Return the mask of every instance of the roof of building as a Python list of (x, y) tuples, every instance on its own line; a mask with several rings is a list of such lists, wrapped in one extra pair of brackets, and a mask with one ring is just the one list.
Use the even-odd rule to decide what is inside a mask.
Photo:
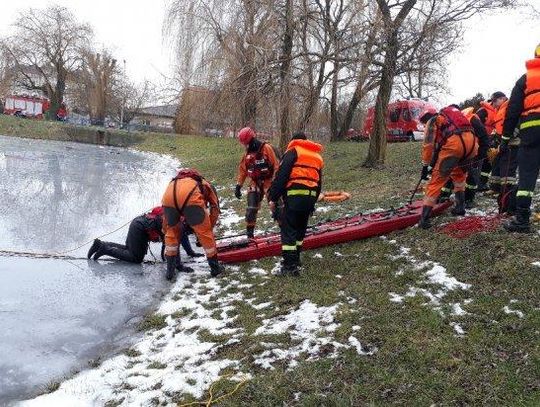
[(144, 115), (153, 116), (173, 118), (176, 116), (176, 112), (178, 107), (177, 105), (162, 105), (158, 106), (152, 106), (146, 107), (142, 109), (140, 114)]

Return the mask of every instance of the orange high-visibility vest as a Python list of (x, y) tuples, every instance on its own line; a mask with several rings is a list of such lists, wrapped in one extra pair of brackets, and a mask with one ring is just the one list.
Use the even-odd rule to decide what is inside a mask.
[(521, 116), (524, 117), (532, 113), (540, 113), (540, 58), (535, 58), (535, 59), (527, 61), (526, 66), (527, 67), (526, 80), (525, 97)]
[(320, 154), (322, 147), (320, 144), (307, 140), (298, 139), (290, 142), (287, 148), (287, 151), (296, 150), (297, 155), (297, 159), (292, 169), (287, 186), (288, 189), (292, 184), (297, 184), (304, 185), (308, 188), (315, 188), (318, 186), (320, 179), (320, 173), (324, 165), (323, 159)]

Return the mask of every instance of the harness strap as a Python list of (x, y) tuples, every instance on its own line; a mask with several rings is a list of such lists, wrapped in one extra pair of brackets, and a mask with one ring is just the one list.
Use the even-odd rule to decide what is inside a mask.
[(183, 212), (189, 200), (199, 185), (198, 181), (197, 183), (189, 193), (183, 203), (181, 208), (179, 207), (177, 197), (176, 190), (178, 178), (174, 180), (173, 191), (173, 197), (175, 206), (181, 217), (183, 214)]

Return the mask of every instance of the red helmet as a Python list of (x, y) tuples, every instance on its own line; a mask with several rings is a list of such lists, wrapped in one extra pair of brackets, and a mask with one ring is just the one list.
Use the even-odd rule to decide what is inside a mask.
[(238, 134), (238, 138), (241, 144), (246, 145), (248, 145), (255, 136), (255, 134), (254, 130), (249, 127), (244, 127), (246, 128), (241, 129)]
[(419, 119), (420, 122), (425, 124), (426, 123), (433, 117), (437, 114), (437, 110), (436, 109), (432, 107), (428, 107), (420, 114)]

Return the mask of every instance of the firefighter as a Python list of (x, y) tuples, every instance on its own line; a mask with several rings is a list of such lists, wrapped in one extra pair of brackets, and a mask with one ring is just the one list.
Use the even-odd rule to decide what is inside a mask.
[[(139, 216), (132, 220), (128, 232), (125, 245), (112, 242), (108, 242), (95, 239), (88, 252), (87, 257), (96, 260), (103, 256), (108, 256), (131, 263), (142, 263), (148, 249), (149, 242), (163, 242), (164, 236), (162, 230), (163, 208), (160, 206), (152, 209), (149, 213)], [(188, 234), (184, 233), (181, 240), (181, 244), (189, 257), (198, 257), (203, 255), (195, 252), (194, 252), (190, 244)], [(179, 255), (176, 261), (176, 267), (178, 271), (190, 273), (193, 269), (182, 265)]]
[[(492, 94), (490, 99), (486, 102), (480, 102), (481, 107), (477, 110), (476, 114), (483, 124), (490, 139), (490, 146), (496, 148), (498, 144), (497, 138), (492, 137), (495, 129), (497, 111), (500, 107), (507, 99), (506, 95), (502, 91), (497, 91)], [(493, 167), (498, 168), (496, 162), (492, 164), (488, 160), (484, 160), (482, 164), (479, 183), (477, 191), (488, 191), (490, 188), (488, 182), (493, 171)], [(490, 180), (494, 182), (495, 191), (498, 192), (497, 179), (498, 175), (498, 171), (496, 168), (494, 176)]]
[(322, 149), (321, 145), (307, 139), (305, 134), (301, 132), (294, 134), (281, 161), (280, 166), (272, 183), (268, 194), (271, 208), (275, 208), (281, 197), (284, 202), (284, 208), (281, 218), (281, 236), (283, 261), (279, 275), (285, 275), (290, 274), (295, 276), (299, 275), (300, 256), (309, 218), (313, 212), (321, 190), (323, 161), (321, 155)]
[(501, 141), (500, 150), (503, 153), (508, 150), (511, 142), (516, 136), (514, 130), (518, 127), (520, 142), (518, 156), (519, 179), (516, 197), (516, 206), (515, 215), (512, 220), (504, 224), (506, 231), (526, 233), (530, 232), (530, 209), (540, 167), (540, 43), (535, 50), (535, 58), (526, 62), (526, 72), (516, 83), (511, 94), (503, 126), (503, 136)]
[[(517, 187), (517, 180), (516, 175), (518, 163), (519, 137), (514, 137), (508, 144), (508, 148), (504, 148), (500, 151), (497, 150), (497, 154), (494, 160), (496, 164), (492, 172), (492, 176), (496, 176), (494, 183), (490, 178), (490, 183), (493, 183), (492, 189), (498, 192), (498, 197), (499, 213), (513, 214), (515, 210), (515, 203)], [(497, 137), (502, 139), (504, 121), (508, 106), (509, 101), (507, 99), (499, 109), (496, 116), (495, 131)], [(514, 129), (514, 132), (519, 132), (519, 129)]]
[(181, 233), (181, 217), (185, 217), (185, 222), (192, 228), (206, 254), (212, 277), (216, 277), (224, 271), (218, 261), (216, 244), (213, 230), (220, 213), (219, 202), (215, 188), (194, 169), (184, 169), (179, 171), (177, 175), (168, 185), (162, 199), (164, 210), (163, 230), (165, 235), (165, 258), (167, 262), (167, 279), (173, 279), (175, 274), (175, 261), (177, 257)]
[[(241, 144), (245, 146), (246, 151), (241, 160), (238, 169), (237, 184), (235, 190), (235, 194), (236, 198), (241, 199), (242, 194), (241, 189), (248, 176), (251, 180), (247, 196), (247, 205), (245, 217), (246, 225), (246, 233), (248, 238), (253, 238), (257, 215), (262, 201), (266, 195), (279, 164), (274, 148), (270, 144), (258, 140), (253, 129), (247, 127), (240, 130), (238, 134), (238, 138)], [(274, 212), (273, 217), (277, 217)]]
[(465, 188), (465, 209), (471, 209), (474, 205), (474, 201), (480, 178), (480, 174), (484, 161), (487, 161), (487, 153), (490, 146), (490, 139), (485, 127), (478, 115), (473, 112), (473, 108), (465, 109), (462, 112), (469, 121), (472, 127), (478, 143), (478, 155), (474, 158), (468, 173)]
[(426, 133), (422, 155), (423, 165), (421, 178), (427, 180), (430, 173), (433, 175), (427, 185), (421, 219), (418, 225), (425, 230), (431, 226), (429, 219), (433, 207), (437, 202), (442, 188), (450, 178), (453, 182), (453, 188), (455, 196), (455, 206), (452, 210), (452, 214), (457, 216), (465, 214), (465, 184), (468, 168), (472, 160), (477, 156), (478, 144), (469, 120), (454, 106), (445, 107), (436, 115), (429, 119), (426, 125)]

